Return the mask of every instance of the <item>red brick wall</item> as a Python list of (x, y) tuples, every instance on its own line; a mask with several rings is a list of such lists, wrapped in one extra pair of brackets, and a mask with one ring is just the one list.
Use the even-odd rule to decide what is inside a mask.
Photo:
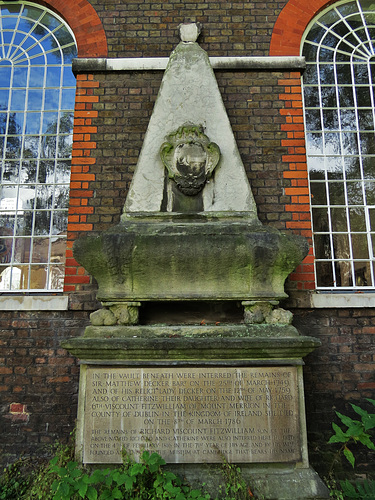
[[(97, 13), (88, 0), (48, 0), (40, 2), (63, 17), (74, 32), (78, 48), (78, 57), (107, 57), (107, 46), (106, 35), (103, 29), (102, 23), (97, 14)], [(39, 0), (35, 2), (39, 3)]]
[[(375, 352), (374, 348), (375, 332), (375, 309), (298, 309), (294, 310), (294, 323), (301, 333), (319, 338), (323, 345), (305, 359), (304, 373), (305, 395), (310, 462), (323, 478), (328, 472), (334, 458), (337, 447), (326, 444), (332, 433), (332, 422), (342, 425), (335, 413), (337, 411), (358, 420), (358, 416), (351, 407), (351, 402), (374, 414), (374, 406), (367, 402), (366, 398), (375, 399)], [(375, 452), (369, 452), (363, 445), (352, 445), (350, 448), (356, 456), (356, 474), (373, 474), (374, 468)], [(344, 459), (343, 464), (347, 471), (346, 478), (353, 469)], [(341, 463), (337, 463), (338, 471)]]
[(333, 2), (325, 0), (289, 0), (278, 17), (273, 29), (270, 47), (270, 55), (275, 56), (300, 55), (300, 50), (301, 38), (308, 24), (317, 13)]
[(72, 249), (74, 240), (80, 235), (93, 230), (93, 223), (87, 220), (94, 211), (94, 207), (89, 205), (89, 201), (93, 198), (94, 192), (89, 183), (95, 180), (95, 168), (96, 160), (91, 153), (96, 147), (96, 142), (91, 138), (97, 131), (97, 126), (92, 123), (98, 115), (98, 111), (93, 109), (93, 104), (98, 102), (99, 98), (94, 95), (94, 89), (99, 88), (99, 83), (93, 79), (93, 75), (77, 75), (76, 101), (75, 108), (71, 174), (70, 193), (70, 204), (69, 208), (65, 281), (64, 292), (70, 292), (79, 291), (80, 285), (90, 283), (90, 278), (74, 259)]
[(79, 370), (76, 359), (68, 355), (66, 351), (60, 347), (60, 341), (70, 335), (80, 335), (86, 320), (86, 313), (60, 312), (8, 312), (2, 311), (0, 317), (0, 398), (1, 402), (0, 407), (0, 464), (6, 464), (21, 456), (35, 453), (39, 450), (44, 455), (46, 451), (45, 445), (53, 443), (56, 438), (67, 440), (75, 424), (77, 405), (78, 377)]
[[(284, 102), (284, 106), (279, 113), (286, 118), (286, 123), (281, 125), (281, 129), (286, 131), (287, 138), (282, 141), (283, 146), (287, 147), (287, 153), (282, 158), (284, 162), (288, 164), (288, 169), (284, 170), (283, 177), (289, 182), (289, 186), (285, 190), (285, 194), (290, 196), (290, 203), (285, 204), (285, 211), (292, 213), (292, 219), (286, 223), (286, 228), (307, 238), (312, 245), (311, 219), (310, 208), (310, 198), (308, 181), (304, 129), (301, 83), (301, 77), (299, 73), (292, 73), (289, 80), (285, 79), (279, 80), (279, 84), (285, 86), (284, 92), (278, 96)], [(289, 277), (289, 291), (295, 290), (311, 290), (315, 289), (314, 260), (312, 246), (310, 246), (309, 254)]]

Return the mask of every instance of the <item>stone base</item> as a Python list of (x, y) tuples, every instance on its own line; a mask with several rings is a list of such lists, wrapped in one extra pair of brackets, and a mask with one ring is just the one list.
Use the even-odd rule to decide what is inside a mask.
[[(263, 466), (240, 464), (241, 475), (252, 492), (258, 498), (266, 500), (321, 500), (329, 498), (329, 490), (314, 470), (310, 467), (296, 467), (288, 465), (284, 466), (277, 464), (271, 464)], [(168, 466), (168, 469), (186, 479), (191, 486), (198, 489), (202, 489), (202, 483), (206, 491), (210, 493), (213, 498), (225, 498), (225, 495), (220, 496), (221, 492), (225, 491), (226, 480), (223, 476), (222, 468), (218, 466), (202, 464), (198, 465), (183, 464), (174, 466)]]
[(221, 485), (225, 485), (222, 474), (223, 458), (240, 465), (243, 477), (261, 499), (316, 499), (328, 497), (328, 492), (316, 473), (309, 468), (308, 462), (302, 372), (303, 358), (321, 343), (316, 338), (299, 336), (298, 331), (290, 325), (225, 325), (136, 326), (88, 327), (84, 336), (64, 341), (63, 346), (81, 359), (81, 369), (77, 437), (77, 458), (88, 464), (115, 464), (121, 462), (121, 446), (137, 456), (143, 445), (150, 444), (168, 463), (167, 467), (186, 478), (191, 485), (200, 489), (205, 482), (207, 491), (215, 498)]

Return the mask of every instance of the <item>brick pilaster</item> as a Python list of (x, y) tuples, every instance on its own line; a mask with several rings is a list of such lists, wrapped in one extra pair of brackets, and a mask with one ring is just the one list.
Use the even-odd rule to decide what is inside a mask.
[(285, 187), (285, 195), (290, 196), (290, 203), (285, 206), (285, 210), (292, 213), (292, 220), (286, 222), (286, 228), (306, 237), (310, 243), (310, 250), (309, 254), (289, 278), (290, 282), (295, 283), (298, 290), (310, 290), (315, 288), (314, 261), (312, 246), (311, 215), (310, 210), (310, 200), (307, 169), (303, 118), (303, 112), (301, 82), (299, 73), (290, 73), (288, 79), (280, 79), (278, 83), (284, 87), (284, 92), (278, 96), (284, 103), (284, 108), (280, 109), (280, 114), (285, 117), (287, 123), (281, 124), (281, 129), (286, 132), (287, 138), (282, 140), (282, 145), (287, 148), (287, 154), (283, 156), (283, 162), (289, 164), (289, 169), (284, 170), (283, 175), (289, 187)]
[(64, 292), (77, 291), (81, 285), (90, 282), (90, 277), (86, 273), (83, 267), (79, 265), (73, 257), (72, 249), (74, 240), (81, 234), (93, 230), (93, 224), (87, 221), (87, 217), (93, 213), (93, 207), (89, 205), (89, 200), (95, 192), (90, 187), (89, 183), (95, 180), (95, 174), (91, 171), (96, 162), (96, 158), (91, 155), (96, 146), (96, 142), (92, 140), (92, 135), (97, 132), (97, 128), (93, 123), (93, 119), (97, 117), (98, 113), (93, 107), (93, 103), (98, 102), (99, 97), (94, 95), (93, 89), (99, 87), (99, 82), (95, 81), (93, 75), (77, 75), (77, 83), (72, 158), (70, 192), (70, 202), (68, 220), (67, 251), (66, 256), (65, 283)]

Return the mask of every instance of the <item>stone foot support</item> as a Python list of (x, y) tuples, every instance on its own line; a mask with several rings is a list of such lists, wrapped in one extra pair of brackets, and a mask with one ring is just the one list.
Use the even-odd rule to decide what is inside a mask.
[(293, 315), (291, 312), (281, 308), (275, 307), (280, 302), (272, 300), (267, 301), (261, 300), (252, 300), (250, 301), (243, 301), (242, 304), (244, 307), (244, 319), (245, 323), (254, 324), (260, 324), (264, 323), (271, 324), (292, 324)]
[(103, 309), (100, 309), (94, 312), (90, 315), (90, 321), (93, 326), (103, 326), (126, 325), (133, 325), (138, 323), (139, 319), (139, 308), (142, 304), (139, 302), (107, 302), (103, 304)]

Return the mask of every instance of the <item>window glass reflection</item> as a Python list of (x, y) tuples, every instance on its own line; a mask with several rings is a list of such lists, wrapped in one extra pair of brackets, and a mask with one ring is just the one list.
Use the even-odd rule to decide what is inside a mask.
[[(307, 36), (301, 52), (306, 56), (307, 70), (303, 76), (306, 140), (311, 197), (315, 252), (317, 286), (323, 288), (354, 287), (374, 287), (371, 260), (374, 256), (375, 226), (375, 174), (374, 108), (375, 62), (373, 59), (375, 31), (375, 19), (374, 4), (369, 0), (359, 3), (353, 1), (331, 7), (317, 17)], [(322, 46), (320, 50), (313, 49), (312, 42)], [(318, 75), (320, 85), (316, 87)]]
[(43, 108), (43, 90), (30, 89), (28, 93), (28, 100), (27, 109), (30, 110), (35, 110), (35, 111), (39, 110)]
[(75, 96), (71, 89), (67, 89), (62, 91), (61, 108), (63, 110), (73, 109), (74, 108)]
[(333, 205), (345, 205), (345, 196), (344, 183), (342, 182), (332, 182), (328, 184), (329, 190), (329, 194), (330, 204)]
[(338, 112), (337, 109), (330, 110), (326, 108), (323, 112), (323, 125), (325, 129), (332, 130), (338, 130), (339, 128)]
[[(46, 87), (58, 87), (60, 86), (61, 72), (60, 68), (52, 67), (48, 67), (47, 69), (46, 82)], [(64, 85), (66, 85), (65, 82)]]
[(22, 181), (21, 181), (23, 184), (34, 183), (36, 182), (36, 178), (38, 163), (36, 160), (31, 160), (27, 161), (23, 161), (21, 167), (21, 177)]
[(374, 179), (375, 177), (375, 158), (370, 156), (369, 157), (365, 157), (363, 160), (363, 175), (365, 179)]
[(322, 87), (321, 89), (322, 105), (324, 107), (336, 107), (337, 103), (336, 102), (336, 91), (335, 87)]
[(314, 238), (315, 246), (315, 255), (317, 259), (327, 259), (331, 258), (331, 249), (330, 236), (327, 232), (327, 234), (315, 234)]
[[(0, 152), (3, 158), (0, 171), (2, 189), (0, 199), (0, 266), (0, 290), (61, 290), (63, 285), (69, 188), (75, 82), (70, 63), (76, 52), (74, 40), (71, 33), (60, 19), (43, 7), (37, 7), (20, 3), (0, 5), (0, 13), (11, 13), (12, 18), (4, 19), (2, 35), (5, 45), (2, 53), (8, 58), (0, 62)], [(61, 65), (63, 53), (67, 64), (63, 69)], [(58, 111), (61, 101), (63, 105), (63, 112)], [(61, 157), (63, 161), (56, 162), (56, 157)], [(6, 25), (9, 31), (3, 31)], [(11, 247), (11, 254), (6, 250)]]
[(371, 285), (371, 278), (370, 263), (368, 262), (356, 262), (354, 263), (355, 271), (355, 286), (360, 287), (368, 286)]
[(37, 134), (40, 132), (41, 120), (42, 116), (41, 113), (26, 113), (26, 134)]
[(6, 138), (5, 153), (5, 158), (8, 159), (13, 159), (20, 158), (21, 150), (21, 142), (19, 137), (15, 137), (9, 136)]
[(374, 192), (375, 186), (375, 181), (373, 180), (371, 181), (365, 181), (364, 184), (366, 199), (366, 204), (369, 205), (375, 205), (375, 190)]
[(324, 134), (324, 153), (327, 155), (333, 155), (340, 154), (341, 150), (340, 138), (340, 134), (338, 133), (329, 132)]
[(361, 130), (374, 130), (374, 128), (373, 109), (369, 110), (358, 110), (358, 114), (359, 128)]
[(352, 108), (354, 107), (354, 103), (353, 90), (351, 87), (344, 87), (340, 86), (338, 89), (339, 97), (339, 103), (341, 108), (345, 108), (348, 107)]
[(329, 231), (328, 213), (328, 209), (326, 208), (318, 208), (312, 207), (312, 214), (313, 226), (314, 232), (320, 232)]
[(359, 159), (359, 157), (347, 157), (349, 158), (344, 158), (345, 172), (346, 178), (349, 179), (360, 179), (361, 177), (361, 167)]
[(69, 87), (74, 87), (75, 89), (76, 83), (75, 77), (72, 71), (71, 66), (65, 66), (63, 69), (63, 85)]
[(320, 261), (316, 262), (316, 266), (317, 286), (320, 287), (330, 287), (334, 286), (334, 280), (333, 275), (332, 264), (331, 262), (323, 261), (324, 262)]
[(326, 188), (326, 187), (325, 183), (321, 182), (311, 182), (310, 187), (311, 195), (311, 199), (312, 205), (327, 205)]
[(319, 65), (319, 77), (320, 81), (324, 81), (325, 84), (330, 84), (334, 85), (335, 84), (335, 80), (334, 65), (332, 64), (324, 64)]
[(42, 133), (47, 134), (53, 134), (57, 133), (58, 129), (59, 121), (59, 113), (57, 112), (45, 112), (43, 115), (43, 126)]
[(346, 209), (342, 207), (343, 208), (332, 208), (331, 210), (332, 230), (338, 232), (347, 232), (348, 230)]
[(359, 153), (358, 142), (358, 137), (356, 133), (348, 132), (344, 132), (341, 134), (342, 142), (342, 154), (345, 155), (356, 155)]
[(366, 86), (357, 87), (356, 86), (357, 106), (360, 107), (367, 107), (371, 106), (370, 87)]
[[(347, 195), (348, 205), (364, 205), (363, 193), (362, 186), (362, 182), (348, 181), (346, 183)], [(354, 229), (353, 227), (352, 230)]]
[(336, 67), (336, 71), (337, 83), (340, 85), (344, 84), (348, 84), (351, 80), (351, 66), (348, 64), (336, 64), (335, 67)]
[(21, 110), (22, 112), (25, 108), (26, 100), (26, 90), (13, 90), (11, 94), (11, 102), (10, 107), (12, 111), (17, 111)]
[(42, 87), (44, 78), (45, 70), (43, 67), (32, 66), (29, 71), (30, 77), (29, 82), (29, 86), (32, 87)]
[(319, 92), (318, 87), (313, 86), (311, 87), (306, 87), (304, 92), (304, 96), (305, 106), (311, 108), (309, 107), (315, 108), (319, 107), (320, 103), (319, 98)]

